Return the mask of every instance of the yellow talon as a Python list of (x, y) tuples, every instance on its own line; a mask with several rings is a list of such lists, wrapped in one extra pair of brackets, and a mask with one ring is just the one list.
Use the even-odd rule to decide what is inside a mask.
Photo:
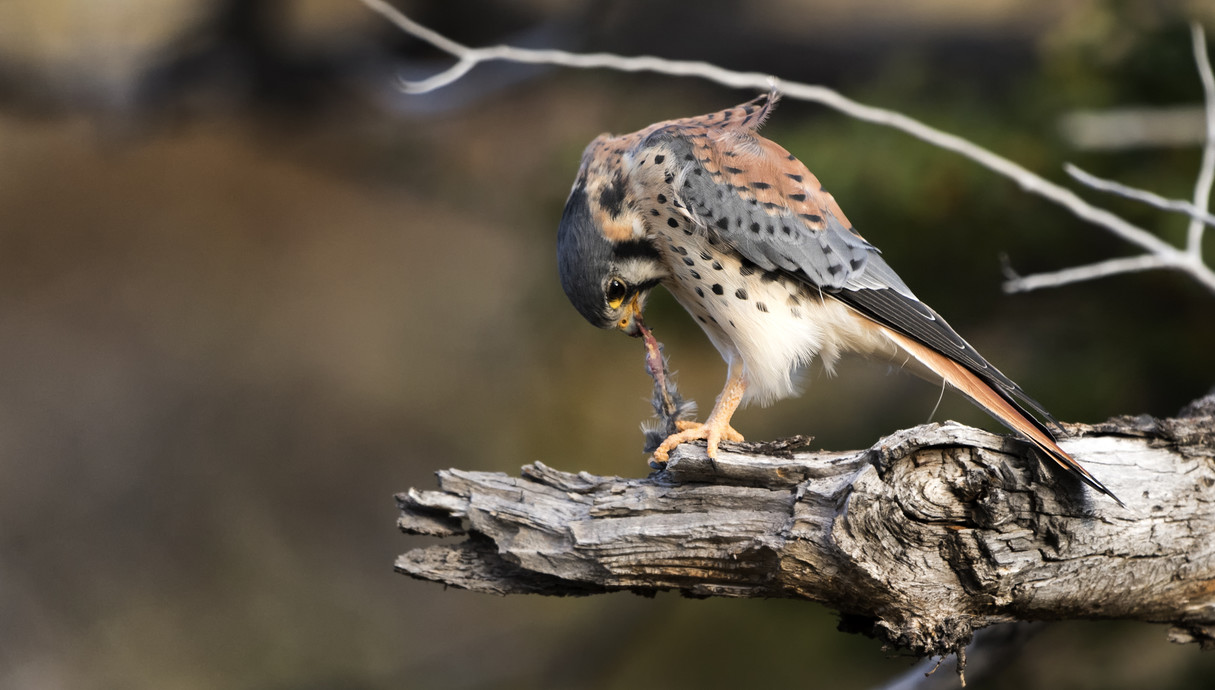
[(707, 453), (710, 458), (716, 458), (719, 443), (723, 440), (731, 442), (740, 442), (745, 439), (740, 433), (727, 423), (721, 424), (702, 423), (682, 420), (675, 423), (680, 431), (667, 437), (653, 453), (654, 459), (660, 463), (667, 463), (670, 453), (680, 444), (704, 439), (707, 443)]

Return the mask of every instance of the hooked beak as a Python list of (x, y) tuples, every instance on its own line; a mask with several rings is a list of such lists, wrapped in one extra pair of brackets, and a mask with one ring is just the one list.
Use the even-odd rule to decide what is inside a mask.
[(624, 316), (616, 322), (616, 327), (631, 337), (640, 337), (643, 324), (641, 314), (640, 295), (634, 295), (630, 300)]

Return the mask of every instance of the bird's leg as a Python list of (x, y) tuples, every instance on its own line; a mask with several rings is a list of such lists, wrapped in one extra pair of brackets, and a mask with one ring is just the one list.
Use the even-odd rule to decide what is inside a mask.
[(680, 431), (667, 437), (653, 453), (654, 460), (660, 463), (667, 463), (670, 452), (680, 444), (702, 439), (707, 441), (707, 453), (711, 458), (716, 456), (719, 443), (723, 440), (737, 442), (743, 440), (743, 436), (730, 426), (730, 421), (741, 402), (746, 386), (741, 367), (731, 366), (726, 384), (707, 420), (703, 423), (684, 421), (676, 422)]

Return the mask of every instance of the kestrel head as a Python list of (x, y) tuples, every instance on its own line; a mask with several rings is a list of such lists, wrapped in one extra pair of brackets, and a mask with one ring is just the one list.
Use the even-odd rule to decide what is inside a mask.
[(623, 158), (627, 153), (623, 140), (604, 135), (593, 141), (585, 151), (578, 177), (567, 201), (559, 227), (557, 247), (559, 272), (563, 288), (574, 307), (592, 324), (601, 328), (617, 328), (632, 336), (640, 335), (638, 319), (649, 291), (667, 276), (659, 251), (646, 236), (646, 220), (632, 199)]

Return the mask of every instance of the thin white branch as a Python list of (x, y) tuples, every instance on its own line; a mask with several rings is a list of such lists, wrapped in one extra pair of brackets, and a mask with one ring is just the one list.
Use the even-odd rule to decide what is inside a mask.
[(1024, 277), (1012, 275), (1005, 282), (1003, 288), (1006, 293), (1025, 292), (1041, 288), (1054, 287), (1120, 274), (1163, 268), (1177, 268), (1156, 254), (1145, 254), (1139, 256), (1107, 260), (1092, 264), (1060, 270), (1055, 272), (1036, 274)]
[(1095, 176), (1068, 162), (1064, 167), (1065, 171), (1079, 182), (1095, 189), (1145, 203), (1160, 209), (1185, 214), (1201, 223), (1215, 226), (1215, 215), (1199, 209), (1189, 202), (1183, 200), (1169, 199), (1149, 191), (1124, 185), (1118, 182)]
[[(1081, 219), (1102, 227), (1153, 255), (1159, 266), (1182, 270), (1215, 293), (1215, 273), (1196, 256), (1174, 247), (1149, 232), (1104, 209), (1091, 205), (1070, 190), (1047, 180), (1012, 161), (980, 147), (956, 135), (942, 131), (901, 113), (860, 103), (826, 87), (784, 81), (779, 89), (788, 97), (823, 104), (859, 120), (892, 127), (938, 147), (957, 153), (1014, 181), (1025, 191), (1048, 199), (1062, 206)], [(676, 76), (694, 76), (730, 87), (768, 90), (774, 78), (764, 73), (731, 71), (702, 61), (670, 60), (652, 56), (627, 57), (606, 53), (583, 54), (557, 50), (535, 50), (502, 45), (480, 48), (471, 48), (450, 40), (416, 23), (382, 0), (361, 0), (365, 5), (384, 16), (406, 32), (458, 58), (450, 69), (423, 81), (406, 83), (406, 90), (416, 93), (437, 89), (458, 79), (481, 62), (500, 60), (531, 64), (544, 64), (586, 69), (608, 69), (633, 72), (644, 71)]]
[[(1200, 171), (1196, 183), (1194, 198), (1194, 206), (1204, 212), (1208, 209), (1212, 185), (1215, 180), (1215, 75), (1213, 75), (1203, 30), (1199, 24), (1191, 23), (1191, 30), (1194, 55), (1204, 92), (1206, 120), (1206, 138)], [(1201, 246), (1205, 226), (1199, 219), (1193, 218), (1188, 226), (1186, 252), (1201, 262)]]

